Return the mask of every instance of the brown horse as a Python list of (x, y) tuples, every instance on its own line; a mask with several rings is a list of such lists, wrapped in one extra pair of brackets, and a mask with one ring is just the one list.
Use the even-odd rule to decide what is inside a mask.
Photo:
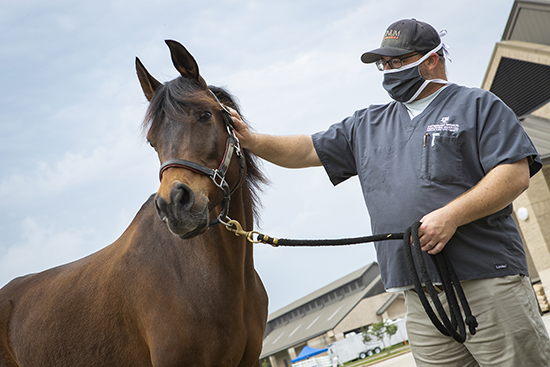
[(136, 67), (142, 88), (150, 104), (144, 123), (148, 140), (158, 153), (162, 165), (160, 189), (142, 207), (128, 228), (114, 243), (83, 259), (39, 273), (17, 278), (0, 290), (0, 367), (85, 366), (155, 366), (258, 366), (267, 315), (267, 296), (261, 281), (254, 269), (252, 244), (228, 231), (219, 223), (234, 218), (248, 228), (253, 228), (256, 189), (264, 180), (253, 156), (240, 150), (228, 117), (219, 102), (237, 109), (230, 95), (218, 88), (209, 88), (199, 73), (196, 61), (183, 46), (174, 41), (167, 41), (173, 62), (181, 76), (163, 85), (152, 77), (137, 58)]

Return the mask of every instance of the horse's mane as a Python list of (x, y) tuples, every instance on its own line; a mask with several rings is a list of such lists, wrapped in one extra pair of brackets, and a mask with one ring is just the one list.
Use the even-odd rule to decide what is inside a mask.
[[(142, 127), (145, 134), (154, 136), (160, 128), (162, 122), (165, 118), (174, 120), (181, 114), (194, 107), (208, 107), (214, 110), (219, 107), (216, 101), (205, 93), (197, 92), (197, 85), (189, 82), (181, 77), (177, 78), (158, 87), (154, 94), (147, 111)], [(247, 168), (245, 184), (250, 196), (255, 221), (257, 222), (259, 218), (259, 210), (261, 206), (259, 199), (259, 195), (263, 185), (268, 183), (268, 180), (261, 170), (259, 158), (255, 155), (243, 148)], [(242, 116), (241, 110), (234, 96), (222, 87), (207, 86), (216, 96), (221, 103), (234, 109)]]

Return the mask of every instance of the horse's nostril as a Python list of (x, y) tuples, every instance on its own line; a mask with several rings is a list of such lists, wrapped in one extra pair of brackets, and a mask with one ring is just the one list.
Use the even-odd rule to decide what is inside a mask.
[(155, 202), (157, 213), (161, 221), (178, 221), (183, 220), (184, 217), (188, 215), (195, 202), (194, 192), (186, 185), (182, 183), (177, 183), (172, 189), (169, 202), (160, 195), (157, 194)]
[(167, 203), (165, 199), (158, 195), (157, 195), (155, 200), (155, 204), (158, 215), (162, 222), (166, 221), (167, 211)]
[(171, 193), (171, 201), (173, 205), (180, 206), (182, 211), (186, 211), (190, 209), (194, 204), (194, 200), (195, 200), (193, 192), (188, 186), (182, 183), (179, 183), (174, 186)]

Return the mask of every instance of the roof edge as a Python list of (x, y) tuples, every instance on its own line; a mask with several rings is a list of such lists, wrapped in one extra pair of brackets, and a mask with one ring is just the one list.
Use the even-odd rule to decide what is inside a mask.
[(501, 39), (502, 41), (509, 40), (516, 24), (517, 19), (520, 12), (523, 8), (527, 9), (538, 10), (550, 10), (550, 1), (546, 0), (516, 0), (513, 5), (508, 19)]
[(339, 287), (344, 279), (348, 282), (350, 282), (361, 277), (364, 273), (373, 267), (378, 265), (375, 261), (330, 283), (285, 306), (274, 312), (269, 315), (267, 322), (269, 322), (317, 298), (317, 295), (321, 293), (325, 294)]

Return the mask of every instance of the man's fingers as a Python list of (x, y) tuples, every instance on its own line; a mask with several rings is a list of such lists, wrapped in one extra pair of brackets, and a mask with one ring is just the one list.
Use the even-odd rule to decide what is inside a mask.
[(434, 255), (442, 251), (445, 245), (446, 244), (439, 243), (427, 251), (428, 253), (429, 254)]

